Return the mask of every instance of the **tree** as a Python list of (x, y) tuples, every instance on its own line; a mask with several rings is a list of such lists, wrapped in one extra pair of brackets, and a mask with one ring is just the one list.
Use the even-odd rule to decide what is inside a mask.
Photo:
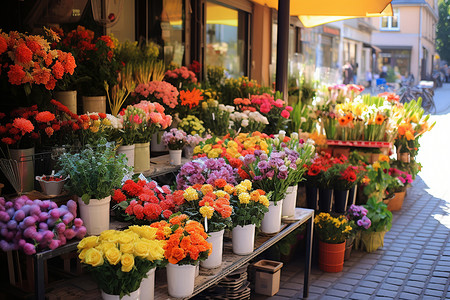
[(447, 50), (450, 49), (450, 0), (439, 0), (439, 7), (438, 5), (439, 13), (439, 20), (437, 24), (436, 39), (436, 49), (440, 56), (441, 60), (445, 60), (450, 64), (450, 51)]

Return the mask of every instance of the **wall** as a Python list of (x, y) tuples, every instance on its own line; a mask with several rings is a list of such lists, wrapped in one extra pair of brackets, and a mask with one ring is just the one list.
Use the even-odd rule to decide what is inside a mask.
[(118, 21), (115, 25), (107, 29), (107, 34), (113, 34), (115, 38), (122, 42), (127, 40), (131, 41), (135, 41), (135, 1), (125, 0), (123, 5), (123, 9)]
[(270, 86), (269, 66), (271, 58), (271, 44), (272, 22), (272, 12), (270, 8), (256, 4), (255, 3), (253, 11), (251, 35), (252, 37), (251, 44), (252, 42), (251, 65), (251, 78), (257, 81), (262, 85), (266, 86)]

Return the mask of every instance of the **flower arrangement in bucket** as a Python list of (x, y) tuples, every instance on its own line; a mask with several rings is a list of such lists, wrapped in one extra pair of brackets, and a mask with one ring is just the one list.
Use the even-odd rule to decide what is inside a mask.
[(260, 227), (265, 214), (268, 213), (269, 201), (266, 195), (266, 192), (260, 189), (254, 190), (252, 187), (252, 182), (248, 179), (243, 181), (234, 187), (228, 187), (228, 192), (230, 192), (230, 202), (233, 208), (233, 214), (231, 215), (232, 223), (232, 227), (233, 253), (240, 255), (246, 255), (252, 253), (254, 249), (254, 242), (255, 228)]
[(156, 233), (158, 229), (148, 226), (132, 226), (124, 231), (108, 230), (104, 231), (98, 236), (90, 236), (83, 239), (78, 245), (79, 257), (82, 263), (88, 266), (89, 271), (91, 271), (94, 279), (98, 284), (102, 292), (103, 297), (106, 295), (117, 295), (121, 299), (126, 295), (133, 294), (138, 300), (139, 294), (139, 288), (142, 280), (150, 269), (164, 265), (164, 249), (166, 241), (158, 239)]
[(172, 128), (169, 132), (164, 132), (162, 139), (163, 143), (168, 146), (169, 150), (170, 158), (170, 163), (173, 165), (181, 165), (182, 148), (186, 145), (187, 141), (187, 137), (186, 133), (182, 130), (176, 128)]
[(323, 271), (330, 272), (340, 272), (343, 268), (345, 249), (345, 242), (352, 232), (352, 228), (348, 222), (347, 218), (343, 215), (337, 217), (333, 217), (328, 213), (323, 213), (323, 212), (316, 216), (314, 220), (315, 230), (319, 238), (319, 266)]
[(367, 216), (368, 210), (363, 206), (356, 205), (352, 204), (348, 209), (346, 213), (346, 216), (350, 225), (353, 228), (352, 233), (346, 242), (346, 258), (347, 256), (347, 252), (351, 251), (351, 246), (352, 248), (354, 243), (357, 250), (360, 248), (362, 231), (369, 229), (371, 225), (371, 220)]
[(212, 245), (206, 241), (208, 236), (203, 227), (200, 223), (189, 219), (187, 215), (183, 214), (178, 214), (171, 217), (168, 222), (162, 221), (153, 223), (149, 226), (156, 228), (158, 237), (167, 241), (164, 247), (164, 258), (168, 261), (167, 270), (168, 291), (170, 296), (179, 298), (188, 297), (193, 293), (194, 287), (196, 265), (200, 262), (206, 260), (212, 251)]

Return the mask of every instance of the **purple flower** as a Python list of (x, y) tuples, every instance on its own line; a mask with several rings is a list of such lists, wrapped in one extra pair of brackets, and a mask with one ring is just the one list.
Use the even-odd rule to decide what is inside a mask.
[(264, 152), (258, 149), (254, 151), (254, 155), (257, 156), (259, 156), (263, 154)]
[(272, 179), (274, 177), (275, 173), (273, 169), (272, 169), (268, 171), (265, 175), (267, 178)]
[(297, 165), (295, 163), (291, 163), (289, 166), (291, 169), (296, 170), (297, 169)]
[(192, 185), (197, 184), (204, 184), (206, 180), (205, 178), (202, 174), (196, 173), (198, 174), (192, 174), (194, 175), (190, 176), (189, 181)]
[(255, 181), (259, 181), (263, 179), (263, 177), (259, 175), (256, 176), (252, 179)]
[(279, 167), (279, 172), (286, 172), (287, 174), (288, 168), (284, 165), (283, 165)]
[(285, 180), (288, 176), (288, 172), (286, 171), (282, 172), (280, 171), (277, 176), (277, 178), (281, 180)]
[(371, 221), (367, 216), (363, 216), (360, 220), (357, 221), (357, 225), (361, 227), (365, 227), (363, 228), (368, 229), (371, 225)]
[(264, 151), (260, 156), (260, 160), (268, 160), (268, 156)]
[(265, 170), (269, 168), (269, 165), (267, 161), (262, 160), (262, 161), (259, 162), (257, 166), (260, 170)]
[(255, 156), (251, 154), (247, 154), (244, 159), (244, 164), (247, 166), (254, 162), (255, 160)]

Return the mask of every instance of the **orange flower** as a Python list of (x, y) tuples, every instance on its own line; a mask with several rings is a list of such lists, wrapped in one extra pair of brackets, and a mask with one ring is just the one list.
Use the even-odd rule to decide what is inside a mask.
[(196, 260), (198, 259), (200, 252), (198, 248), (199, 247), (194, 246), (190, 246), (192, 247), (189, 247), (187, 251), (191, 259)]
[(375, 123), (378, 125), (380, 125), (384, 122), (385, 118), (383, 115), (378, 114), (375, 119)]
[(223, 179), (219, 178), (221, 179), (216, 179), (214, 183), (217, 188), (223, 188), (227, 183), (225, 179)]
[(171, 224), (175, 225), (179, 225), (188, 218), (188, 216), (184, 214), (182, 214), (171, 218), (169, 221)]
[(203, 96), (201, 95), (201, 91), (195, 88), (191, 91), (181, 91), (180, 93), (181, 105), (189, 105), (189, 109), (193, 109), (191, 108), (199, 105), (200, 100), (203, 100)]
[(183, 237), (180, 243), (180, 247), (185, 250), (188, 250), (191, 246), (192, 244), (190, 236), (186, 236), (184, 237)]
[(15, 118), (13, 122), (13, 126), (21, 131), (23, 136), (25, 133), (29, 133), (33, 131), (34, 129), (32, 122), (24, 118)]
[(348, 122), (352, 122), (354, 118), (352, 114), (353, 113), (347, 113), (345, 116)]
[(405, 136), (408, 141), (416, 139), (414, 137), (414, 136), (412, 132), (408, 130), (407, 132), (406, 130)]
[(348, 123), (348, 119), (345, 117), (340, 117), (338, 120), (340, 126), (344, 126)]
[(35, 117), (36, 121), (44, 123), (50, 122), (54, 120), (55, 119), (55, 115), (52, 113), (48, 111), (43, 111), (45, 112), (39, 112)]
[(184, 250), (178, 247), (174, 248), (171, 249), (171, 252), (168, 258), (169, 263), (175, 264), (177, 263), (186, 257), (186, 254)]

